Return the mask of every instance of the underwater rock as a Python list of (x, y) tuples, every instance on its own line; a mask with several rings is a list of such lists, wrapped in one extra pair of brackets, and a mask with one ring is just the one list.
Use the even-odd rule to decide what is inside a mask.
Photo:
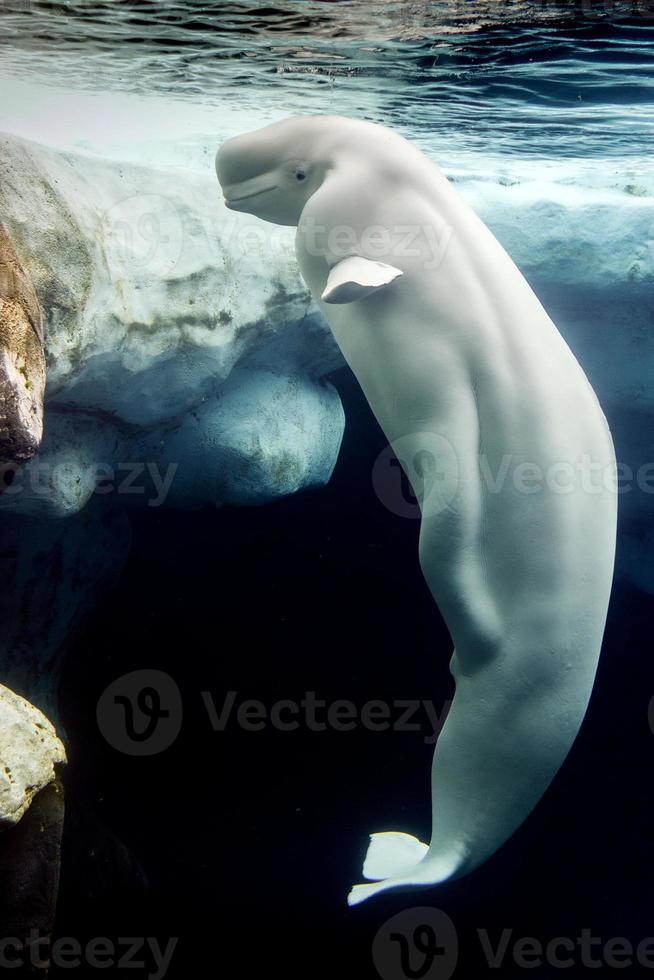
[[(174, 467), (180, 492), (166, 497), (169, 504), (259, 503), (330, 479), (345, 423), (338, 395), (323, 376), (343, 362), (300, 279), (291, 239), (229, 213), (222, 203), (214, 175), (153, 169), (52, 150), (12, 136), (0, 137), (0, 216), (43, 308), (47, 366), (45, 435), (42, 449), (22, 481), (32, 489), (2, 496), (0, 508), (23, 513), (63, 518), (83, 508), (94, 491), (96, 476), (119, 464)], [(191, 437), (195, 452), (176, 434), (183, 432)], [(37, 471), (39, 491), (32, 493)]]
[(28, 937), (36, 930), (41, 936), (51, 933), (56, 909), (64, 815), (64, 793), (57, 774), (66, 757), (51, 721), (59, 728), (57, 698), (64, 651), (76, 624), (120, 572), (129, 549), (129, 524), (123, 510), (102, 509), (92, 504), (66, 521), (38, 520), (14, 514), (0, 514), (0, 537), (3, 545), (0, 557), (0, 679), (12, 689), (0, 685), (0, 832), (0, 895), (0, 920), (7, 936)]
[[(57, 720), (57, 691), (63, 651), (75, 625), (120, 572), (129, 549), (129, 526), (124, 506), (255, 504), (326, 482), (335, 464), (345, 422), (340, 399), (323, 375), (341, 363), (329, 333), (311, 306), (292, 259), (292, 246), (280, 240), (273, 260), (262, 261), (263, 244), (223, 209), (214, 175), (173, 174), (53, 151), (9, 136), (0, 138), (0, 219), (6, 232), (5, 255), (12, 249), (3, 297), (22, 288), (24, 319), (36, 343), (37, 310), (42, 308), (48, 372), (44, 435), (39, 453), (20, 467), (0, 498), (0, 586), (0, 679)], [(19, 801), (10, 807), (19, 819)]]
[[(159, 498), (163, 498), (169, 473), (169, 502), (174, 506), (191, 506), (199, 501), (211, 501), (217, 504), (255, 505), (294, 493), (300, 489), (325, 484), (331, 472), (341, 443), (344, 420), (340, 399), (331, 385), (316, 383), (304, 375), (284, 376), (262, 370), (235, 369), (218, 397), (207, 399), (196, 411), (185, 416), (179, 428), (163, 433), (157, 454), (155, 446), (151, 455), (161, 476)], [(158, 498), (152, 494), (149, 502), (154, 506)], [(257, 418), (256, 428), (252, 424), (252, 418)]]
[(52, 725), (41, 711), (0, 683), (0, 830), (4, 830), (18, 823), (38, 793), (56, 779), (56, 768), (66, 763), (65, 750)]
[(130, 529), (128, 518), (122, 509), (101, 507), (100, 501), (92, 501), (88, 507), (64, 521), (41, 520), (10, 513), (0, 515), (0, 623), (0, 681), (43, 711), (59, 730), (57, 697), (62, 654), (74, 628), (90, 610), (100, 594), (114, 584), (120, 574), (129, 551)]
[[(32, 804), (18, 824), (0, 834), (0, 919), (4, 936), (15, 937), (27, 950), (37, 937), (49, 937), (53, 930), (57, 904), (64, 819), (64, 794), (62, 785), (58, 777), (37, 794)], [(47, 960), (41, 960), (41, 968), (29, 969), (29, 976), (47, 975)], [(20, 960), (20, 952), (10, 949), (4, 963)], [(19, 969), (18, 976), (28, 975)]]
[(43, 338), (41, 312), (32, 284), (23, 269), (5, 229), (0, 223), (0, 463), (19, 463), (30, 458), (38, 451), (43, 429), (43, 401), (45, 385), (45, 361), (42, 343)]
[(48, 518), (70, 517), (86, 507), (92, 497), (126, 506), (194, 508), (203, 505), (252, 505), (267, 502), (301, 489), (324, 484), (331, 474), (342, 437), (344, 418), (339, 397), (332, 386), (302, 374), (282, 375), (271, 371), (237, 367), (219, 392), (207, 397), (192, 411), (155, 429), (139, 430), (100, 421), (91, 415), (52, 408), (40, 453), (16, 473), (12, 483), (0, 498), (0, 511), (18, 511), (21, 515)]

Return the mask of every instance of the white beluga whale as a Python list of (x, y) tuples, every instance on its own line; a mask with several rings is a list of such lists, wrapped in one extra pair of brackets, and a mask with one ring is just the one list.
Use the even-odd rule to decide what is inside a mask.
[(342, 117), (294, 117), (224, 142), (216, 157), (216, 170), (228, 207), (278, 224), (297, 225), (296, 250), (301, 272), (410, 482), (422, 510), (418, 559), (455, 644), (450, 666), (457, 692), (436, 746), (432, 775), (432, 831), (429, 845), (401, 831), (373, 833), (362, 871), (368, 883), (355, 885), (347, 899), (352, 906), (383, 890), (427, 887), (473, 871), (506, 841), (534, 808), (562, 764), (582, 724), (592, 689), (603, 636), (613, 574), (617, 506), (615, 453), (606, 420), (584, 372), (517, 267), (485, 225), (459, 197), (439, 169), (413, 145), (382, 126)]

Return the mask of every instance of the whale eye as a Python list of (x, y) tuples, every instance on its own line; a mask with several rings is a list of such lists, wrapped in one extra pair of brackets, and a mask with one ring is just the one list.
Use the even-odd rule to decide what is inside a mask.
[(303, 170), (298, 170), (296, 173), (296, 179), (300, 181), (302, 181), (306, 179), (306, 174)]

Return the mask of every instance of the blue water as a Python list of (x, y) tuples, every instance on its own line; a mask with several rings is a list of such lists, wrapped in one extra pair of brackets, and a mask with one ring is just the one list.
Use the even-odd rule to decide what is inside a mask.
[(180, 101), (221, 113), (231, 110), (263, 117), (299, 112), (327, 112), (365, 116), (397, 128), (437, 150), (508, 153), (539, 158), (641, 155), (647, 152), (654, 134), (654, 5), (648, 2), (525, 3), (521, 2), (400, 2), (293, 0), (266, 6), (251, 2), (216, 4), (198, 2), (47, 0), (5, 0), (0, 8), (0, 79), (21, 79), (78, 93), (122, 93)]

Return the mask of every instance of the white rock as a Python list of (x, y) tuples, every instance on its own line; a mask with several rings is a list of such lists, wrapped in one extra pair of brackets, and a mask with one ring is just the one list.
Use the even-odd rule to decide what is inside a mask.
[(84, 507), (95, 490), (97, 471), (106, 472), (121, 464), (174, 467), (176, 491), (167, 497), (169, 504), (260, 503), (307, 486), (325, 484), (333, 470), (345, 423), (337, 393), (322, 376), (342, 362), (329, 332), (313, 309), (297, 269), (291, 235), (225, 209), (214, 174), (162, 171), (51, 150), (9, 135), (0, 138), (0, 215), (19, 256), (30, 275), (44, 312), (47, 364), (45, 438), (40, 452), (0, 502), (0, 508), (48, 516), (67, 516)]
[(36, 794), (55, 779), (55, 767), (66, 762), (65, 749), (48, 719), (38, 709), (6, 687), (0, 684), (0, 831), (16, 824), (27, 810)]

